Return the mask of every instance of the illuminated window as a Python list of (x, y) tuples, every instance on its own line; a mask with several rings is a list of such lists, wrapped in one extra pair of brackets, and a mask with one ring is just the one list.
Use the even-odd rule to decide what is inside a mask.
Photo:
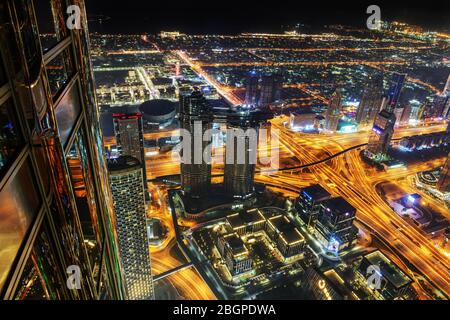
[(5, 281), (27, 233), (40, 207), (41, 203), (30, 164), (26, 160), (18, 170), (18, 171), (0, 191), (0, 202), (1, 206), (0, 215), (0, 244), (2, 253), (0, 256), (0, 291)]

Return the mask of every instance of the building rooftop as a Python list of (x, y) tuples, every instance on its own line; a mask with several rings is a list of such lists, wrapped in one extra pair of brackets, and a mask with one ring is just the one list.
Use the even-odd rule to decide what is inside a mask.
[(169, 100), (161, 99), (156, 99), (152, 100), (146, 101), (140, 105), (139, 109), (143, 114), (151, 116), (158, 116), (170, 114), (175, 112), (176, 108), (176, 103)]
[(325, 207), (327, 211), (332, 211), (335, 215), (339, 215), (354, 214), (357, 210), (344, 199), (345, 198), (339, 197), (335, 197), (337, 198), (333, 198), (326, 200), (322, 203), (324, 207)]
[(398, 289), (403, 287), (408, 284), (412, 282), (411, 278), (410, 278), (395, 264), (391, 261), (383, 254), (378, 250), (363, 256), (371, 265), (375, 265), (379, 266), (382, 277), (383, 277)]
[(132, 105), (128, 106), (124, 106), (108, 107), (105, 111), (100, 114), (100, 119), (102, 131), (103, 135), (107, 137), (111, 137), (115, 135), (114, 130), (113, 118), (113, 114), (134, 114), (138, 112), (139, 112), (139, 105)]
[(248, 225), (254, 223), (260, 222), (265, 220), (264, 217), (258, 210), (254, 209), (255, 210), (251, 210), (244, 212), (240, 212), (232, 214), (227, 216), (227, 220), (233, 229)]
[(304, 241), (304, 237), (301, 234), (289, 220), (289, 219), (284, 216), (277, 216), (269, 219), (269, 223), (278, 231), (281, 237), (286, 244), (293, 245)]
[(248, 254), (248, 251), (242, 239), (235, 233), (229, 233), (231, 234), (224, 235), (223, 238), (225, 240), (225, 244), (231, 251), (234, 257), (236, 257), (242, 255)]
[(331, 194), (327, 191), (320, 185), (319, 184), (315, 184), (302, 189), (300, 193), (301, 194), (314, 201), (322, 201), (330, 198)]
[(119, 156), (121, 157), (108, 159), (108, 164), (107, 162), (108, 170), (111, 172), (117, 172), (122, 170), (126, 170), (134, 168), (140, 168), (141, 166), (140, 161), (137, 159), (131, 156)]
[(309, 107), (305, 107), (307, 108), (304, 108), (297, 110), (291, 112), (291, 115), (295, 116), (308, 115), (316, 115), (316, 112), (311, 109), (313, 108)]
[(169, 86), (173, 84), (173, 80), (171, 78), (161, 77), (156, 77), (151, 80), (153, 84), (153, 85), (158, 86), (162, 86), (164, 85)]
[(274, 207), (267, 207), (263, 208), (260, 208), (258, 209), (262, 215), (263, 215), (266, 220), (271, 218), (273, 217), (282, 216), (286, 213), (283, 209)]

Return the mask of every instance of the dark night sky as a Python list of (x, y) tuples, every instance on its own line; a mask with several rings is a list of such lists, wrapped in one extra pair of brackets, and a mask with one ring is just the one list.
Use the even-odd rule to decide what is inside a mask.
[(416, 4), (412, 1), (366, 1), (350, 2), (346, 1), (302, 0), (291, 1), (281, 0), (262, 1), (232, 0), (213, 1), (199, 0), (137, 0), (118, 1), (114, 0), (86, 0), (88, 15), (95, 20), (100, 15), (111, 17), (101, 25), (97, 23), (91, 23), (90, 30), (107, 33), (156, 33), (162, 30), (179, 30), (187, 33), (204, 34), (211, 33), (231, 34), (249, 31), (256, 32), (274, 32), (284, 30), (283, 26), (301, 23), (317, 27), (327, 24), (343, 24), (364, 27), (367, 19), (366, 9), (369, 4), (377, 4), (381, 7), (382, 19), (392, 20), (394, 19), (420, 25), (426, 28), (450, 31), (450, 1), (422, 0), (420, 4)]

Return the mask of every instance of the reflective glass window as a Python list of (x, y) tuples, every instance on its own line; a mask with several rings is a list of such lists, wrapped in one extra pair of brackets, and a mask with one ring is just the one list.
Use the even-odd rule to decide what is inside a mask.
[(0, 87), (7, 83), (8, 81), (5, 70), (4, 69), (3, 64), (1, 60), (1, 57), (0, 60)]
[(33, 248), (22, 273), (21, 279), (17, 288), (14, 299), (17, 300), (61, 300), (65, 298), (65, 292), (60, 285), (65, 283), (65, 279), (61, 277), (63, 273), (60, 270), (57, 262), (58, 260), (47, 230), (46, 226), (43, 224), (34, 243)]
[(17, 45), (10, 13), (10, 8), (8, 5), (7, 1), (0, 1), (0, 42), (8, 57), (12, 62), (7, 64), (5, 60), (5, 66), (9, 66), (13, 68), (13, 72), (17, 72), (21, 69), (20, 64), (20, 57)]
[(48, 195), (50, 191), (50, 183), (51, 179), (49, 167), (50, 167), (48, 160), (46, 157), (45, 149), (41, 147), (38, 147), (33, 150), (35, 157), (41, 180), (43, 184), (45, 194)]
[(34, 176), (30, 164), (26, 160), (16, 174), (0, 191), (0, 291), (4, 284), (17, 254), (26, 234), (36, 215), (40, 207), (41, 203), (38, 193)]
[(82, 229), (85, 248), (88, 254), (92, 273), (95, 281), (97, 281), (99, 273), (101, 253), (101, 243), (99, 223), (97, 215), (97, 205), (93, 185), (93, 178), (86, 149), (85, 140), (81, 129), (77, 134), (76, 139), (67, 156), (67, 164), (69, 169), (72, 186), (75, 197), (79, 218)]
[(36, 19), (37, 19), (42, 49), (44, 53), (48, 51), (64, 38), (67, 34), (65, 26), (65, 20), (63, 12), (64, 11), (61, 0), (34, 0), (34, 4)]
[(56, 97), (65, 87), (72, 77), (74, 73), (74, 69), (72, 56), (69, 47), (64, 50), (57, 56), (49, 62), (46, 66), (47, 73), (50, 90), (53, 97)]
[(65, 145), (73, 130), (73, 128), (80, 114), (81, 110), (81, 103), (79, 97), (78, 88), (75, 84), (65, 95), (57, 106), (55, 106), (55, 116), (57, 121), (60, 138), (63, 145)]
[(8, 99), (4, 104), (0, 106), (0, 179), (3, 177), (4, 173), (8, 168), (22, 149), (24, 145), (24, 141), (21, 132), (17, 119), (12, 99)]
[(108, 273), (105, 260), (102, 264), (102, 269), (99, 287), (99, 299), (102, 300), (111, 300), (112, 298), (111, 296), (109, 282)]
[(42, 63), (42, 56), (39, 41), (39, 36), (38, 31), (34, 22), (34, 15), (32, 1), (30, 0), (17, 0), (13, 1), (17, 18), (20, 28), (20, 34), (22, 38), (23, 50), (27, 64), (29, 78), (28, 79), (28, 85), (35, 83), (40, 74)]

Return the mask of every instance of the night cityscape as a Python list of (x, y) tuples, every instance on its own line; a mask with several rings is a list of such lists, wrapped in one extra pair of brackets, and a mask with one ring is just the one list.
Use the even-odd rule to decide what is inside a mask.
[[(448, 300), (450, 296), (450, 5), (444, 1), (424, 9), (364, 4), (314, 8), (293, 12), (281, 4), (273, 10), (255, 9), (251, 17), (233, 9), (202, 8), (172, 4), (132, 1), (124, 8), (122, 2), (91, 0), (0, 0), (0, 300), (200, 300), (252, 301), (267, 308), (255, 314), (275, 314), (274, 306), (260, 301), (289, 300)], [(170, 315), (206, 315), (207, 309), (190, 309), (179, 302), (170, 307)], [(246, 305), (224, 314), (253, 314)]]

